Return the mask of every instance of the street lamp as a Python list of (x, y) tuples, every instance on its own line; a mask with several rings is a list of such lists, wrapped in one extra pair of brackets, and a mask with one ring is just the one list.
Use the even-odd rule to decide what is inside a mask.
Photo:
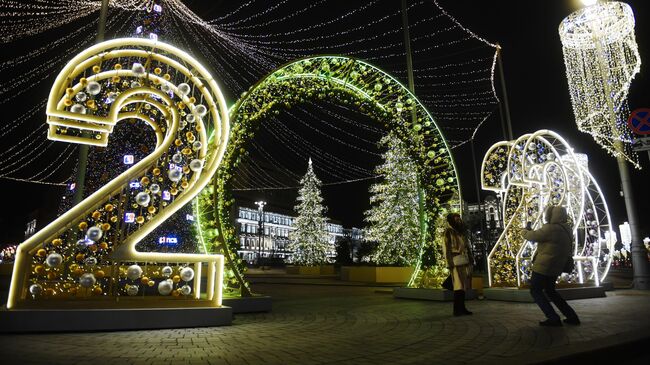
[(258, 207), (258, 235), (259, 239), (258, 244), (258, 265), (260, 265), (262, 249), (262, 242), (264, 231), (264, 207), (267, 203), (264, 201), (256, 201), (255, 203)]
[(639, 72), (641, 61), (634, 33), (635, 18), (630, 5), (615, 1), (599, 3), (594, 0), (582, 0), (583, 4), (590, 5), (571, 14), (562, 21), (559, 28), (573, 109), (578, 129), (583, 132), (591, 134), (595, 141), (617, 159), (626, 209), (632, 237), (632, 255), (634, 274), (634, 286), (638, 289), (650, 289), (650, 266), (647, 260), (645, 249), (641, 243), (635, 205), (627, 162), (640, 168), (638, 159), (631, 149), (632, 136), (625, 123), (628, 115), (627, 96), (632, 79)]

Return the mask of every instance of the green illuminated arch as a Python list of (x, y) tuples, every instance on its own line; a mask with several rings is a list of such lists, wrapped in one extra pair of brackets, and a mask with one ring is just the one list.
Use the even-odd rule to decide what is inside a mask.
[[(411, 157), (418, 166), (418, 180), (424, 203), (422, 207), (422, 238), (419, 261), (409, 286), (439, 287), (441, 281), (447, 275), (440, 251), (441, 232), (444, 228), (442, 216), (449, 208), (458, 207), (460, 192), (456, 171), (450, 151), (442, 134), (431, 115), (415, 96), (403, 85), (387, 73), (363, 61), (341, 56), (317, 56), (294, 61), (279, 68), (250, 88), (237, 102), (230, 112), (232, 126), (231, 135), (224, 158), (215, 178), (213, 188), (206, 189), (199, 200), (199, 211), (204, 212), (212, 210), (213, 214), (203, 219), (203, 240), (215, 243), (214, 249), (225, 254), (231, 270), (232, 280), (240, 283), (244, 289), (242, 295), (249, 294), (241, 275), (243, 266), (236, 253), (239, 244), (236, 232), (231, 223), (230, 216), (234, 201), (230, 193), (233, 173), (246, 150), (246, 143), (252, 139), (260, 121), (270, 113), (279, 113), (279, 108), (294, 106), (311, 99), (326, 99), (355, 107), (362, 113), (396, 131), (408, 148)], [(210, 209), (210, 204), (217, 209)]]

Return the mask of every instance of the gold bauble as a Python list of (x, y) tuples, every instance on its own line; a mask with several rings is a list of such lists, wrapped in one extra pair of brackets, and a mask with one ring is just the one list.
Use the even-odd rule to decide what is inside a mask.
[(141, 178), (140, 183), (145, 186), (149, 184), (150, 180), (147, 176), (145, 176)]
[(101, 213), (98, 211), (94, 211), (92, 214), (92, 218), (96, 220), (97, 220), (101, 217)]
[(53, 271), (51, 271), (47, 273), (47, 276), (48, 280), (53, 280), (57, 278), (57, 273)]
[(85, 222), (80, 222), (78, 226), (79, 229), (82, 230), (86, 230), (88, 227), (88, 223), (84, 221)]
[(78, 261), (83, 261), (83, 260), (85, 256), (83, 253), (79, 253), (75, 256), (75, 260)]
[(97, 295), (101, 295), (103, 291), (102, 291), (101, 287), (97, 286), (98, 287), (93, 288), (93, 294)]
[(42, 249), (37, 250), (36, 255), (36, 256), (41, 257), (45, 257), (47, 253), (47, 251), (46, 250), (41, 248)]
[(150, 280), (148, 277), (145, 276), (141, 278), (141, 280), (142, 284), (147, 285), (148, 285), (148, 284)]
[(181, 140), (180, 139), (176, 139), (174, 142), (176, 146), (181, 146), (183, 144)]
[(94, 275), (97, 279), (101, 279), (105, 277), (105, 272), (103, 270), (99, 270), (95, 272)]
[(161, 170), (158, 168), (154, 168), (152, 171), (153, 175), (157, 176), (160, 175)]
[(56, 247), (58, 247), (62, 245), (62, 240), (59, 238), (55, 238), (57, 239), (52, 240), (52, 245)]
[(74, 95), (74, 89), (72, 88), (68, 88), (66, 89), (66, 93), (69, 97), (70, 96)]
[(163, 78), (168, 81), (171, 79), (171, 76), (167, 73), (163, 75)]
[(186, 189), (189, 185), (187, 181), (183, 181), (181, 184), (181, 188)]
[(108, 243), (106, 242), (102, 242), (99, 244), (99, 248), (103, 250), (107, 249), (108, 247)]
[(189, 98), (189, 103), (193, 104), (196, 103), (196, 98), (192, 96), (192, 97)]
[[(171, 188), (170, 190), (170, 194), (174, 196), (178, 194), (178, 190), (175, 188)], [(163, 203), (165, 203), (164, 201)]]
[(150, 287), (153, 287), (155, 285), (155, 281), (151, 280), (146, 284)]
[(56, 291), (52, 288), (47, 288), (45, 291), (45, 295), (49, 297), (50, 296), (54, 296), (56, 293)]
[(87, 79), (85, 78), (81, 78), (79, 81), (80, 85), (84, 86), (85, 87), (88, 83)]
[(73, 103), (71, 99), (67, 98), (65, 98), (64, 101), (64, 105), (70, 107), (68, 106), (72, 106)]
[(118, 221), (118, 217), (116, 216), (112, 216), (110, 219), (111, 222), (114, 223)]
[(116, 83), (120, 82), (121, 78), (120, 80), (120, 76), (113, 76), (111, 79), (111, 81), (114, 83)]
[(143, 216), (140, 216), (136, 217), (136, 221), (139, 225), (140, 224), (144, 223), (145, 219)]
[(154, 70), (154, 74), (159, 75), (162, 73), (162, 69), (158, 67), (157, 66)]
[(114, 69), (116, 70), (120, 70), (122, 69), (122, 65), (119, 63), (118, 63), (114, 65)]
[(180, 278), (181, 279), (179, 275), (175, 275), (172, 277), (172, 281), (175, 283), (176, 283), (180, 282)]
[(92, 67), (93, 72), (95, 73), (99, 73), (101, 71), (101, 67), (98, 65), (96, 65)]
[(39, 275), (41, 275), (45, 273), (45, 267), (42, 265), (38, 265), (34, 268), (34, 272)]
[(156, 212), (156, 208), (153, 206), (149, 206), (147, 209), (148, 213), (153, 214)]

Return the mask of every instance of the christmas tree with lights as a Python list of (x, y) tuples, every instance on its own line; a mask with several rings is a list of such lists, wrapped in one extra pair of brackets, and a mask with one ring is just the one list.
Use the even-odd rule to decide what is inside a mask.
[(327, 263), (329, 250), (328, 235), (326, 229), (326, 219), (324, 216), (326, 209), (322, 204), (323, 200), (320, 188), (322, 183), (315, 174), (313, 170), (311, 158), (309, 160), (308, 169), (301, 181), (302, 186), (299, 191), (299, 195), (297, 199), (299, 203), (295, 206), (295, 210), (298, 215), (294, 225), (295, 229), (291, 234), (289, 248), (293, 253), (288, 262), (296, 265), (313, 266)]
[(381, 265), (390, 265), (409, 266), (414, 264), (418, 255), (418, 244), (420, 235), (419, 222), (416, 166), (407, 153), (405, 145), (391, 133), (382, 138), (379, 145), (388, 148), (383, 155), (384, 163), (376, 167), (375, 172), (383, 177), (382, 181), (371, 186), (370, 191), (371, 208), (365, 212), (365, 219), (368, 225), (365, 231), (365, 240), (377, 242), (377, 246), (371, 257), (372, 261)]

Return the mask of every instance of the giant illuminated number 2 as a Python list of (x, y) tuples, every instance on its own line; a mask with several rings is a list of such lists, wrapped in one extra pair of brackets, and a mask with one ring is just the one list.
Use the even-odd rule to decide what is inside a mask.
[[(129, 119), (137, 119), (149, 124), (156, 134), (156, 147), (152, 153), (72, 208), (18, 247), (7, 307), (12, 308), (43, 307), (116, 307), (159, 307), (185, 305), (221, 306), (223, 255), (171, 254), (135, 251), (135, 246), (139, 241), (197, 195), (213, 176), (223, 156), (229, 135), (229, 121), (224, 98), (217, 84), (206, 69), (185, 52), (165, 43), (144, 39), (125, 38), (107, 41), (86, 49), (71, 60), (59, 74), (50, 92), (47, 108), (48, 139), (107, 147), (109, 136), (117, 122)], [(201, 267), (207, 262), (207, 287), (201, 291)], [(136, 214), (135, 222), (127, 223), (123, 218), (127, 211)], [(141, 183), (135, 191), (128, 186), (134, 179)]]

